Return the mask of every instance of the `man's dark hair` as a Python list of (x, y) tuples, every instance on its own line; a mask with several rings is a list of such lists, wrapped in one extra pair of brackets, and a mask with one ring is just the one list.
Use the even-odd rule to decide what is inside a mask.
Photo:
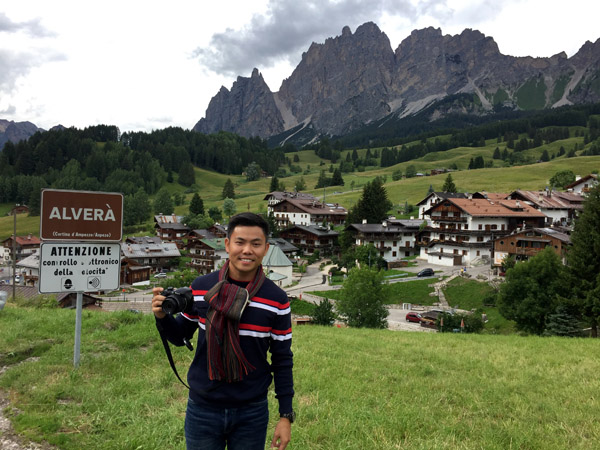
[(249, 212), (244, 212), (238, 214), (231, 217), (229, 222), (227, 232), (227, 237), (230, 238), (235, 228), (239, 226), (257, 226), (261, 228), (265, 236), (265, 240), (268, 240), (269, 232), (269, 226), (267, 221), (261, 216), (257, 214)]

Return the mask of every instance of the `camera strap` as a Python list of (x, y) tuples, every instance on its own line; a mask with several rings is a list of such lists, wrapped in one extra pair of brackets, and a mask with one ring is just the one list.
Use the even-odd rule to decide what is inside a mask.
[[(188, 390), (192, 390), (182, 379), (178, 373), (172, 355), (168, 341), (164, 335), (163, 332), (162, 326), (157, 326), (164, 348), (171, 367), (173, 371), (178, 379)], [(223, 382), (219, 382), (206, 391), (196, 389), (195, 392), (202, 394), (206, 394), (220, 387)], [(193, 349), (191, 342), (184, 338), (184, 343), (191, 352)]]
[[(171, 367), (173, 371), (179, 380), (186, 388), (190, 389), (190, 387), (183, 381), (178, 373), (171, 353), (169, 344), (166, 338), (163, 333), (163, 330), (159, 328), (159, 333), (169, 361)], [(192, 345), (186, 340), (186, 346), (190, 347)]]

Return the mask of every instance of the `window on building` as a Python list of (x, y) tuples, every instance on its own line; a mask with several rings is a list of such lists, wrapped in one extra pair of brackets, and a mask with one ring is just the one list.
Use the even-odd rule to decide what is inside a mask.
[(478, 227), (479, 230), (482, 230), (483, 229), (483, 225), (481, 224), (479, 224)]
[(397, 256), (397, 252), (395, 251), (393, 251), (392, 254), (393, 257), (396, 257)]

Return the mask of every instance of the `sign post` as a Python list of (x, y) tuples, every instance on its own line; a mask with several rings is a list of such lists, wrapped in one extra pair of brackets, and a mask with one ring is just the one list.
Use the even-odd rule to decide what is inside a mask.
[(40, 231), (42, 242), (40, 249), (39, 293), (55, 293), (72, 292), (76, 293), (76, 312), (74, 358), (74, 367), (79, 367), (80, 353), (83, 293), (102, 290), (116, 290), (120, 284), (120, 242), (122, 238), (123, 194), (113, 193), (44, 189), (41, 196)]

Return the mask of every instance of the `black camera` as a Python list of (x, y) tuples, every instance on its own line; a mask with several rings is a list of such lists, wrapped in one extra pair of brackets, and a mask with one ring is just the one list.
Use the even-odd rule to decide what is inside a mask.
[(184, 287), (176, 289), (169, 287), (162, 292), (162, 294), (165, 298), (162, 304), (162, 311), (167, 314), (174, 314), (184, 312), (190, 312), (192, 308), (194, 301), (192, 289), (188, 287)]

